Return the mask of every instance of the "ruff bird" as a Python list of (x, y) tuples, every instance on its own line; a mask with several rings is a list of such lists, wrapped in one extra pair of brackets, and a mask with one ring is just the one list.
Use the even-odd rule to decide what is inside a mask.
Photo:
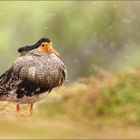
[(4, 74), (0, 76), (0, 101), (3, 101), (16, 102), (16, 111), (19, 112), (20, 110), (20, 104), (30, 104), (30, 113), (32, 113), (33, 109), (33, 104), (38, 101), (42, 99), (45, 95), (51, 92), (53, 88), (61, 86), (66, 79), (67, 75), (67, 70), (64, 64), (60, 59), (59, 57), (59, 53), (54, 49), (51, 41), (47, 38), (42, 38), (34, 44), (19, 48), (18, 51), (20, 55), (15, 61), (9, 70), (7, 70)]

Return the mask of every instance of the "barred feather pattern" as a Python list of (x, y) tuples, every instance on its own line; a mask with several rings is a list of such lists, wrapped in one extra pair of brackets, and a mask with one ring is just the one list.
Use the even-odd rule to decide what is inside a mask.
[(0, 100), (15, 101), (15, 102), (24, 103), (33, 103), (39, 100), (40, 100), (39, 95), (44, 94), (42, 93), (48, 94), (45, 92), (49, 91), (47, 92), (49, 93), (54, 87), (61, 86), (64, 81), (67, 77), (67, 70), (63, 62), (54, 54), (43, 54), (34, 50), (31, 51), (27, 53), (22, 53), (20, 57), (18, 57), (11, 68), (0, 77)]

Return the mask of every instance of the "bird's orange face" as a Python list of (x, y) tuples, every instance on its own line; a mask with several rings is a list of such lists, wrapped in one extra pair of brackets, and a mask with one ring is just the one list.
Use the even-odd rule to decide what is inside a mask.
[(24, 47), (19, 48), (18, 51), (19, 53), (28, 52), (33, 51), (31, 50), (36, 50), (42, 53), (50, 54), (53, 53), (58, 56), (59, 56), (59, 53), (53, 48), (52, 43), (49, 38), (43, 38), (41, 39), (34, 44), (32, 45), (27, 45)]
[(49, 42), (42, 42), (40, 46), (38, 47), (38, 51), (45, 53), (53, 53), (57, 55), (58, 57), (59, 55), (59, 53), (53, 48), (52, 43), (52, 42), (47, 43)]

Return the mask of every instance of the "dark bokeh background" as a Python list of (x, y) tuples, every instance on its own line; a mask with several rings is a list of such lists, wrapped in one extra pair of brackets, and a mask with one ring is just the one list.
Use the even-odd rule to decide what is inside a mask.
[(140, 2), (136, 1), (135, 2), (127, 1), (123, 2), (123, 1), (116, 2), (110, 1), (107, 2), (103, 1), (92, 1), (88, 2), (84, 1), (45, 1), (41, 2), (29, 1), (31, 2), (23, 1), (14, 1), (10, 2), (0, 2), (0, 67), (0, 73), (8, 69), (18, 55), (17, 48), (21, 47), (25, 45), (34, 43), (42, 37), (49, 37), (53, 42), (55, 48), (60, 52), (61, 56), (67, 67), (69, 72), (69, 81), (79, 78), (78, 77), (89, 75), (93, 73), (91, 69), (92, 64), (100, 66), (110, 71), (115, 71), (124, 67), (131, 66), (139, 66), (139, 54), (140, 34), (139, 30), (140, 26)]

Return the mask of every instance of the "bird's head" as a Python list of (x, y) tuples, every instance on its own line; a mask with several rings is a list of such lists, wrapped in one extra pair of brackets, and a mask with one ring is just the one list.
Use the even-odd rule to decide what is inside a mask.
[(19, 48), (18, 51), (18, 52), (22, 53), (23, 52), (27, 52), (35, 49), (40, 52), (43, 53), (47, 53), (48, 54), (53, 53), (57, 55), (58, 57), (59, 55), (59, 53), (54, 49), (51, 41), (49, 41), (51, 40), (47, 38), (43, 38), (41, 39), (34, 44), (32, 45), (28, 45), (24, 47)]

